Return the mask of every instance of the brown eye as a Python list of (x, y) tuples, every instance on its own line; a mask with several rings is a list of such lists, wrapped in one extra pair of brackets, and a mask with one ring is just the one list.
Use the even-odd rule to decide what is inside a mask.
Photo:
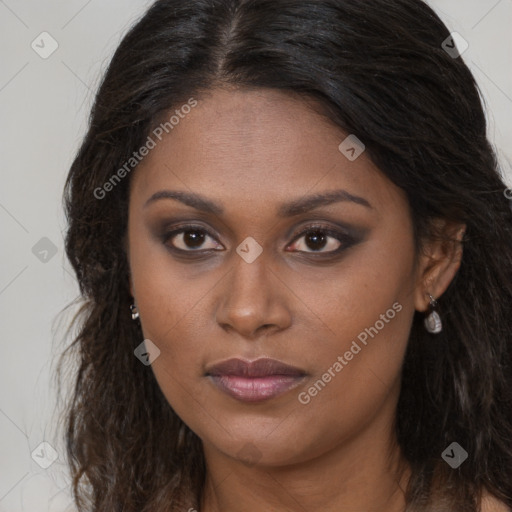
[(296, 236), (292, 248), (300, 252), (311, 253), (336, 253), (343, 245), (343, 241), (347, 247), (354, 242), (353, 238), (346, 234), (323, 226), (309, 226)]
[(163, 241), (168, 246), (170, 241), (171, 248), (181, 251), (188, 252), (192, 252), (200, 250), (218, 250), (218, 244), (214, 243), (209, 247), (208, 246), (204, 247), (206, 241), (210, 238), (214, 240), (213, 236), (208, 233), (204, 228), (196, 226), (187, 226), (174, 230), (171, 232), (166, 234)]

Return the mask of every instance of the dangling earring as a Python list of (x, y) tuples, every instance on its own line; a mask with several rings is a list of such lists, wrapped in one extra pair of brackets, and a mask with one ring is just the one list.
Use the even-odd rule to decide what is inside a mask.
[(138, 313), (137, 308), (134, 303), (130, 307), (131, 312), (132, 320), (135, 320), (139, 318), (139, 311)]
[(433, 295), (428, 294), (430, 299), (430, 313), (426, 316), (424, 320), (424, 324), (426, 329), (429, 333), (436, 334), (442, 331), (442, 322), (439, 314), (435, 309), (437, 306), (437, 301), (431, 296)]

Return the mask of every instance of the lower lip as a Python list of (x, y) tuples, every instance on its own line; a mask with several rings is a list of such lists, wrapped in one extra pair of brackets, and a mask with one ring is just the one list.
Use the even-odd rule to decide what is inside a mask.
[(236, 399), (247, 402), (257, 402), (267, 400), (275, 397), (299, 385), (303, 381), (304, 376), (271, 375), (271, 376), (255, 378), (247, 378), (231, 375), (214, 376), (210, 376), (212, 381), (218, 388)]

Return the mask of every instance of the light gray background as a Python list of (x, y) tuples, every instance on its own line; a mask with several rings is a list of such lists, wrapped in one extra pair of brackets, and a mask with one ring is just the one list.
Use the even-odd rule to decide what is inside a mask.
[[(125, 31), (151, 2), (142, 0), (85, 0), (47, 1), (0, 0), (0, 34), (2, 61), (0, 72), (1, 161), (0, 220), (2, 239), (0, 278), (0, 512), (61, 512), (73, 510), (62, 455), (47, 470), (40, 467), (30, 455), (45, 441), (63, 455), (63, 441), (55, 437), (56, 418), (52, 416), (55, 404), (54, 369), (70, 314), (57, 318), (58, 312), (78, 295), (78, 288), (63, 252), (64, 217), (61, 208), (61, 195), (66, 174), (85, 130), (87, 117), (101, 73)], [(463, 56), (475, 75), (488, 105), (489, 134), (507, 170), (507, 183), (512, 184), (512, 103), (512, 0), (432, 0), (431, 4), (452, 31), (458, 31), (470, 44)], [(49, 58), (43, 60), (30, 45), (44, 31), (50, 33), (60, 46)], [(43, 253), (39, 246), (41, 238), (48, 238), (57, 250), (55, 255)]]

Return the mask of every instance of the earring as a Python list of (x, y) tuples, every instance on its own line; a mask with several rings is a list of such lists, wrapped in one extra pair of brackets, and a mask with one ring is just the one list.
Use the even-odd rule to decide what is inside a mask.
[(430, 299), (430, 313), (426, 316), (424, 320), (424, 324), (426, 329), (429, 333), (436, 334), (442, 331), (442, 322), (439, 314), (435, 309), (437, 306), (437, 301), (431, 296), (433, 295), (428, 294)]
[(139, 311), (138, 313), (137, 308), (134, 303), (130, 307), (131, 312), (132, 320), (135, 320), (139, 318)]

